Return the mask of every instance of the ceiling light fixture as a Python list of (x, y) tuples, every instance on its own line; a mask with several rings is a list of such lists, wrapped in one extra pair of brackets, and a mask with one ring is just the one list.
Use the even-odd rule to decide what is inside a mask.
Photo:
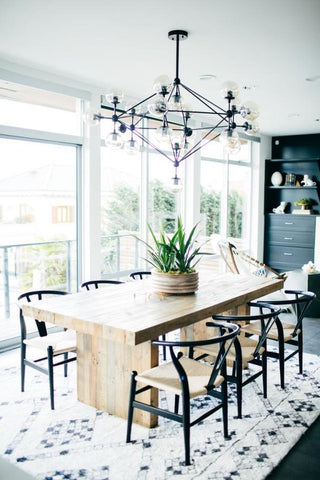
[[(233, 82), (226, 82), (222, 87), (221, 93), (226, 101), (226, 108), (221, 107), (181, 82), (179, 74), (179, 53), (180, 41), (188, 39), (188, 32), (181, 30), (172, 30), (168, 34), (169, 39), (176, 42), (176, 72), (173, 80), (164, 74), (156, 79), (153, 87), (154, 93), (133, 105), (129, 107), (120, 108), (119, 103), (124, 99), (121, 91), (115, 90), (106, 95), (106, 100), (113, 105), (113, 113), (109, 116), (98, 114), (91, 115), (91, 121), (95, 122), (106, 119), (111, 120), (113, 124), (112, 132), (106, 137), (106, 145), (116, 149), (125, 147), (128, 153), (134, 153), (139, 150), (138, 138), (172, 162), (175, 169), (173, 181), (175, 185), (179, 185), (178, 168), (180, 163), (190, 157), (205, 145), (219, 137), (224, 147), (231, 153), (235, 153), (240, 150), (240, 142), (237, 127), (241, 128), (248, 134), (255, 135), (258, 131), (258, 125), (254, 122), (249, 125), (248, 121), (254, 121), (258, 116), (258, 109), (254, 102), (242, 104), (238, 98), (238, 86)], [(143, 120), (145, 117), (159, 119), (159, 127), (144, 126)], [(193, 117), (202, 122), (197, 124), (189, 120)], [(238, 115), (243, 122), (240, 126), (236, 121)]]

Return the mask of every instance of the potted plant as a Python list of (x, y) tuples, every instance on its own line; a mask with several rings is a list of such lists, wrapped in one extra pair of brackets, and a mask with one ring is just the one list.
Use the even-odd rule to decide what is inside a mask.
[(312, 199), (308, 198), (302, 198), (296, 201), (295, 200), (295, 205), (298, 206), (300, 205), (301, 206), (301, 210), (305, 210), (306, 208), (312, 204)]
[(166, 234), (162, 227), (158, 239), (148, 223), (148, 227), (154, 243), (153, 245), (147, 244), (148, 257), (146, 260), (153, 266), (151, 279), (154, 290), (164, 293), (192, 293), (196, 291), (198, 287), (198, 273), (195, 268), (200, 259), (199, 255), (204, 253), (199, 251), (201, 247), (196, 245), (196, 233), (197, 223), (192, 229), (189, 235), (186, 235), (181, 219), (179, 216), (176, 231), (171, 235)]

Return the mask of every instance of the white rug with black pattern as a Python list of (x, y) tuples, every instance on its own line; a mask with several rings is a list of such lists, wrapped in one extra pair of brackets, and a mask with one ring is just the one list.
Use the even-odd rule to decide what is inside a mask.
[[(174, 476), (185, 479), (234, 479), (257, 480), (265, 478), (287, 453), (320, 413), (320, 357), (305, 354), (303, 375), (298, 374), (297, 358), (286, 361), (286, 389), (282, 390), (279, 385), (278, 363), (268, 358), (268, 399), (263, 399), (261, 379), (249, 384), (244, 388), (243, 419), (236, 419), (235, 393), (230, 388), (229, 428), (230, 440), (224, 440), (222, 433), (221, 410), (191, 429), (191, 453), (194, 463), (188, 467), (183, 465), (184, 454), (182, 430), (180, 424), (160, 418), (159, 427), (150, 430), (136, 425), (132, 426), (134, 443), (125, 444), (126, 421), (77, 402), (75, 384), (75, 365), (71, 364), (69, 377), (65, 379), (59, 370), (55, 372), (56, 386), (56, 409), (52, 412), (49, 406), (47, 377), (27, 367), (26, 392), (20, 393), (19, 351), (13, 351), (0, 356), (1, 389), (0, 394), (0, 455), (29, 472), (38, 480), (82, 480), (133, 479), (146, 480), (169, 479)], [(193, 413), (205, 408), (213, 401), (208, 396), (193, 404)], [(163, 396), (160, 401), (165, 405), (168, 400)]]

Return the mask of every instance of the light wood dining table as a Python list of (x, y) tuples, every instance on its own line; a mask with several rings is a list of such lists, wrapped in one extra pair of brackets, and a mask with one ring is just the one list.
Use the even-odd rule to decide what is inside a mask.
[[(179, 329), (181, 339), (192, 339), (204, 331), (204, 323), (211, 315), (229, 311), (243, 315), (248, 310), (245, 303), (281, 289), (283, 285), (283, 280), (231, 274), (200, 274), (199, 290), (193, 294), (183, 295), (167, 295), (156, 293), (152, 290), (150, 280), (134, 281), (59, 297), (46, 299), (23, 305), (24, 315), (40, 320), (72, 329), (77, 332), (77, 395), (79, 401), (123, 418), (127, 418), (127, 409), (129, 393), (130, 375), (133, 370), (140, 372), (158, 364), (158, 348), (152, 344), (152, 340), (163, 334)], [(156, 426), (157, 418), (146, 412), (139, 411), (135, 413), (134, 421), (148, 427)], [(158, 399), (157, 392), (153, 390), (142, 394), (140, 399), (157, 404)]]

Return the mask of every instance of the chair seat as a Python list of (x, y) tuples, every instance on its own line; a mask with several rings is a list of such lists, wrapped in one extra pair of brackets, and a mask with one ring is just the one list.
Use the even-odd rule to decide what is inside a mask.
[(47, 352), (47, 347), (52, 346), (54, 355), (55, 354), (65, 353), (71, 351), (76, 350), (76, 332), (72, 330), (68, 330), (50, 334), (43, 337), (37, 337), (23, 340), (25, 344), (43, 351)]
[[(288, 323), (282, 321), (284, 339), (285, 343), (293, 338), (293, 333), (295, 326), (295, 324)], [(260, 323), (258, 322), (253, 322), (249, 325), (245, 327), (246, 332), (258, 335), (260, 334)], [(267, 338), (270, 339), (274, 340), (278, 340), (278, 330), (276, 325), (274, 324), (268, 333)], [(297, 334), (301, 333), (298, 329)]]
[[(242, 368), (244, 369), (248, 368), (248, 362), (252, 361), (254, 358), (253, 352), (254, 354), (258, 342), (254, 339), (248, 338), (243, 335), (239, 335), (238, 339), (240, 343), (242, 352)], [(197, 347), (197, 351), (209, 354), (215, 357), (217, 353), (216, 345), (210, 345), (205, 347)], [(232, 367), (236, 359), (235, 348), (233, 344), (228, 353), (226, 361), (228, 367)], [(261, 347), (259, 353), (259, 355), (263, 353), (264, 349), (265, 348)]]
[[(146, 371), (136, 376), (136, 380), (138, 381), (159, 389), (169, 391), (177, 395), (181, 395), (181, 384), (176, 370), (172, 362), (168, 362)], [(206, 385), (208, 384), (212, 370), (212, 366), (184, 357), (179, 360), (187, 374), (189, 385), (190, 399), (199, 395), (203, 395), (207, 393)], [(222, 376), (218, 374), (214, 386), (217, 387), (225, 380)]]

